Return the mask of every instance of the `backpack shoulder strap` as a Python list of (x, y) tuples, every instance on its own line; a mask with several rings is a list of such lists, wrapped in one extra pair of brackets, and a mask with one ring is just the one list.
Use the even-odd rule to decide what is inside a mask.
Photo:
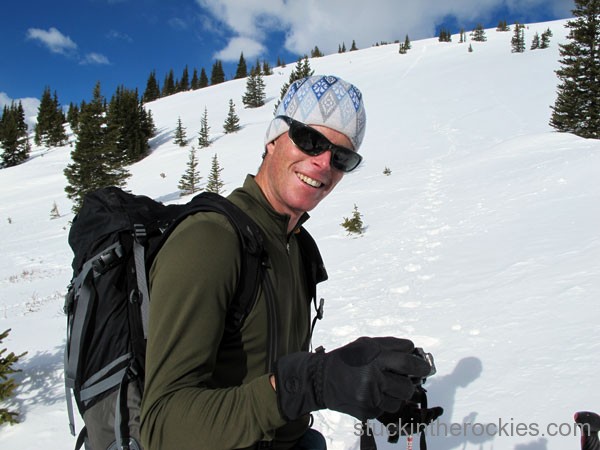
[[(228, 311), (226, 331), (233, 332), (240, 329), (245, 319), (253, 306), (263, 275), (263, 263), (265, 258), (263, 233), (258, 225), (240, 208), (226, 198), (218, 194), (205, 192), (194, 197), (186, 206), (183, 212), (173, 222), (165, 232), (159, 246), (153, 252), (151, 259), (155, 257), (160, 247), (166, 240), (173, 230), (188, 216), (201, 212), (216, 212), (225, 215), (238, 235), (242, 257), (241, 275), (234, 298)], [(151, 264), (147, 264), (148, 269)]]

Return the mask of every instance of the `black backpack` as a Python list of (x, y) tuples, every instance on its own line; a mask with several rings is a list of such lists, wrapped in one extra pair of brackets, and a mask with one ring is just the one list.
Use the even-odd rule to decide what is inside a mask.
[[(226, 216), (237, 232), (242, 253), (242, 271), (236, 293), (227, 314), (226, 333), (238, 331), (253, 305), (263, 275), (264, 249), (261, 229), (244, 212), (228, 200), (216, 194), (202, 193), (183, 205), (166, 205), (144, 196), (137, 196), (109, 186), (86, 195), (69, 233), (69, 243), (74, 253), (73, 276), (65, 301), (65, 312), (67, 316), (67, 338), (65, 350), (65, 382), (70, 431), (75, 434), (72, 392), (85, 425), (79, 434), (75, 447), (95, 450), (142, 449), (139, 439), (140, 409), (144, 380), (146, 336), (149, 300), (147, 274), (154, 258), (170, 233), (183, 219), (194, 213), (205, 211), (217, 212)], [(298, 236), (311, 294), (316, 306), (316, 284), (328, 278), (313, 238), (303, 229)], [(322, 303), (315, 319), (322, 317)]]

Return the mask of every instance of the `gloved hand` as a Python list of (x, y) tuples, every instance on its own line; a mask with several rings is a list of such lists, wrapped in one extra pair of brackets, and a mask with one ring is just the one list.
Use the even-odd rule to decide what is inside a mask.
[(318, 351), (314, 353), (300, 352), (284, 356), (277, 361), (275, 372), (276, 388), (279, 408), (282, 415), (288, 422), (312, 411), (326, 408), (351, 415), (360, 420), (375, 418), (385, 411), (389, 412), (398, 411), (403, 401), (412, 398), (415, 387), (409, 377), (421, 378), (429, 375), (430, 367), (426, 361), (412, 354), (415, 345), (409, 340), (390, 337), (380, 337), (376, 338), (362, 337), (355, 341), (331, 352)]
[(414, 401), (402, 402), (402, 406), (395, 412), (385, 412), (376, 418), (384, 425), (388, 433), (388, 442), (395, 443), (398, 441), (400, 435), (407, 435), (416, 434), (423, 431), (425, 427), (434, 421), (443, 414), (443, 408), (439, 407), (428, 408), (424, 408)]

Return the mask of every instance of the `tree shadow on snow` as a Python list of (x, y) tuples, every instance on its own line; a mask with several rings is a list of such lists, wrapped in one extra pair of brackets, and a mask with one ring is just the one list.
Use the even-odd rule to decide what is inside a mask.
[(9, 410), (20, 414), (16, 419), (20, 422), (24, 421), (31, 406), (42, 403), (48, 405), (52, 405), (58, 402), (63, 402), (65, 398), (64, 381), (64, 347), (60, 346), (55, 348), (53, 352), (45, 351), (36, 353), (32, 356), (28, 354), (16, 365), (21, 371), (11, 375), (17, 385), (12, 397), (6, 404)]

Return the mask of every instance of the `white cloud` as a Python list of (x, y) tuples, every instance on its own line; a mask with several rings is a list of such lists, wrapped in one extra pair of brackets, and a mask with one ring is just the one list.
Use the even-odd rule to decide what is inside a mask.
[(306, 0), (302, 1), (282, 0), (196, 0), (197, 4), (217, 22), (228, 30), (231, 40), (221, 52), (227, 54), (242, 37), (256, 44), (263, 44), (271, 31), (285, 32), (285, 49), (297, 54), (307, 54), (316, 45), (326, 53), (334, 53), (342, 42), (349, 47), (353, 39), (361, 49), (382, 41), (402, 40), (407, 33), (411, 39), (416, 39), (433, 36), (436, 27), (448, 16), (455, 16), (458, 23), (484, 21), (500, 8), (506, 8), (510, 13), (519, 14), (542, 8), (561, 17), (568, 16), (574, 4), (574, 0), (406, 0), (402, 1), (394, 0)]
[(133, 40), (128, 34), (114, 30), (110, 30), (107, 34), (106, 36), (108, 39), (115, 40), (119, 40), (131, 43), (133, 42)]
[(36, 98), (26, 97), (28, 98), (13, 99), (4, 92), (0, 92), (0, 110), (4, 108), (4, 106), (10, 106), (13, 101), (16, 105), (19, 102), (21, 102), (25, 115), (26, 122), (29, 126), (29, 131), (32, 131), (37, 118), (38, 110), (40, 104), (40, 100)]
[(80, 64), (85, 65), (110, 65), (110, 62), (107, 57), (101, 54), (93, 52), (86, 54), (84, 58), (80, 61)]
[(250, 59), (258, 57), (266, 51), (266, 47), (259, 42), (252, 39), (243, 37), (237, 37), (230, 40), (225, 48), (214, 55), (214, 59), (219, 59), (225, 61), (239, 61), (240, 55), (243, 51), (244, 58), (250, 66), (253, 62)]
[(51, 27), (48, 31), (36, 28), (30, 28), (27, 32), (27, 39), (39, 41), (42, 45), (46, 46), (51, 52), (66, 55), (77, 50), (77, 44), (74, 42), (67, 36), (61, 33), (58, 29)]

